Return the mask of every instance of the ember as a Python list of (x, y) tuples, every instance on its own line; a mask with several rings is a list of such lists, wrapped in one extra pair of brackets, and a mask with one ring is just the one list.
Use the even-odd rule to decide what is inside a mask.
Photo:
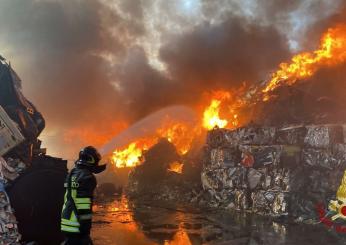
[(184, 164), (178, 162), (174, 162), (170, 164), (168, 170), (168, 171), (175, 172), (180, 174), (182, 173)]

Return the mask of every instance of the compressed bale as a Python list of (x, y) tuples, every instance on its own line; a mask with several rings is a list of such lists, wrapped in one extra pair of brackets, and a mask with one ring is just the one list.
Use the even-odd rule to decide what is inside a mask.
[(252, 205), (252, 212), (268, 215), (286, 215), (288, 210), (288, 194), (283, 192), (268, 191), (264, 191), (261, 190), (254, 192), (251, 193)]
[(247, 179), (249, 184), (249, 188), (251, 189), (255, 189), (260, 184), (263, 174), (255, 169), (251, 168), (251, 170), (250, 168), (247, 175)]
[(341, 125), (313, 125), (311, 126), (307, 126), (307, 133), (305, 137), (304, 142), (305, 146), (309, 147), (318, 148), (326, 148), (330, 147), (334, 144), (338, 143), (342, 143), (344, 142), (343, 137), (343, 129)]
[(247, 169), (243, 167), (236, 167), (234, 168), (230, 168), (226, 171), (228, 171), (227, 176), (229, 176), (233, 188), (241, 189), (245, 189), (248, 187), (247, 184)]
[(230, 131), (226, 131), (226, 139), (229, 145), (237, 145), (241, 144), (248, 145), (270, 145), (274, 143), (275, 139), (276, 132), (276, 128), (274, 127), (242, 127), (244, 128), (239, 128), (235, 130)]
[(335, 143), (337, 144), (333, 144), (332, 149), (332, 153), (335, 159), (339, 160), (343, 163), (342, 164), (346, 165), (345, 163), (346, 161), (346, 144), (342, 143)]
[(217, 184), (215, 183), (215, 179), (212, 171), (205, 171), (201, 173), (201, 180), (203, 189), (206, 190), (217, 189)]
[(257, 168), (269, 165), (277, 165), (279, 164), (282, 151), (282, 146), (275, 145), (267, 146), (256, 146), (240, 145), (239, 148), (243, 154), (243, 156), (245, 156), (250, 153), (254, 158), (254, 163), (253, 168)]
[[(335, 194), (340, 183), (341, 174), (346, 166), (346, 145), (338, 133), (341, 126), (333, 125), (320, 125), (316, 126), (296, 126), (270, 131), (276, 133), (264, 133), (260, 130), (256, 131), (252, 127), (233, 130), (213, 130), (219, 134), (213, 141), (214, 147), (209, 146), (208, 156), (210, 164), (205, 165), (204, 170), (207, 174), (207, 181), (202, 180), (203, 186), (209, 186), (210, 200), (206, 202), (210, 206), (252, 210), (252, 212), (277, 216), (290, 214), (295, 218), (314, 219), (315, 206), (318, 202), (331, 199)], [(233, 160), (240, 156), (236, 152), (237, 147), (241, 154), (240, 160)], [(271, 137), (276, 138), (273, 142)], [(288, 210), (288, 202), (290, 205)]]
[(288, 197), (287, 193), (281, 192), (277, 193), (277, 194), (271, 207), (273, 214), (278, 215), (287, 215), (288, 209)]
[(333, 169), (340, 164), (340, 160), (336, 159), (333, 155), (331, 151), (328, 149), (322, 149), (306, 148), (308, 149), (303, 149), (301, 163), (309, 167), (319, 167), (327, 169)]
[(247, 190), (236, 190), (234, 193), (234, 202), (236, 209), (241, 210), (245, 210), (249, 209), (250, 205), (249, 203), (248, 196), (249, 195)]
[(241, 152), (236, 147), (233, 147), (229, 148), (217, 148), (213, 149), (210, 151), (211, 157), (211, 165), (216, 168), (221, 167), (233, 167), (237, 165), (240, 161), (241, 157)]
[(282, 153), (280, 157), (280, 166), (283, 167), (290, 168), (294, 168), (301, 165), (301, 155), (302, 149), (300, 146), (288, 145), (283, 145), (282, 148)]
[(270, 171), (271, 181), (270, 188), (270, 190), (281, 191), (289, 191), (291, 187), (290, 174), (290, 170), (286, 168), (275, 168)]
[(10, 201), (8, 197), (3, 184), (1, 180), (0, 181), (0, 244), (4, 244), (19, 245), (19, 241), (21, 238), (21, 236), (18, 231), (17, 221), (14, 215), (13, 210), (11, 206)]
[(304, 141), (307, 131), (306, 127), (300, 125), (296, 125), (294, 126), (286, 127), (278, 129), (276, 135), (276, 142), (277, 144), (288, 145), (303, 145), (304, 143)]
[(231, 146), (233, 145), (229, 145), (229, 141), (227, 140), (226, 135), (229, 130), (217, 128), (214, 129), (208, 132), (207, 137), (207, 145), (211, 148), (216, 148), (226, 146)]

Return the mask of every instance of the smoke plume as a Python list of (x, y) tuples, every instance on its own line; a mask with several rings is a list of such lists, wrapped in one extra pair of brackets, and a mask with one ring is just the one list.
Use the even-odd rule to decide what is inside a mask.
[(268, 74), (275, 69), (280, 62), (289, 59), (292, 53), (312, 47), (318, 43), (319, 34), (332, 23), (345, 20), (341, 11), (343, 2), (326, 0), (284, 1), (225, 1), (199, 0), (181, 1), (99, 0), (71, 1), (49, 0), (2, 0), (0, 4), (0, 53), (12, 62), (14, 68), (22, 78), (25, 94), (38, 108), (46, 118), (47, 128), (42, 137), (52, 152), (68, 158), (72, 157), (72, 152), (84, 144), (95, 144), (100, 145), (128, 126), (151, 113), (168, 106), (180, 104), (194, 107), (204, 92), (219, 89), (235, 89), (244, 82), (253, 83), (267, 78)]

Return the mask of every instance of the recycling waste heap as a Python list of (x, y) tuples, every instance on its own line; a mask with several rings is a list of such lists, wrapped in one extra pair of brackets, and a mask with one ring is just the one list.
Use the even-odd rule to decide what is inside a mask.
[(37, 139), (46, 125), (43, 117), (32, 103), (23, 96), (21, 89), (21, 80), (5, 59), (0, 56), (0, 244), (19, 244), (19, 241), (35, 241), (41, 244), (59, 244), (62, 238), (60, 232), (59, 219), (64, 193), (63, 184), (67, 171), (67, 161), (46, 155), (46, 149), (41, 149), (41, 141)]
[(250, 211), (254, 213), (272, 216), (288, 216), (293, 218), (297, 221), (319, 221), (316, 205), (321, 205), (327, 209), (330, 201), (335, 200), (346, 166), (346, 142), (345, 125), (331, 124), (323, 125), (294, 125), (282, 128), (274, 127), (249, 126), (231, 130), (217, 128), (209, 132), (207, 140), (205, 163), (201, 175), (203, 189), (210, 194), (210, 206)]

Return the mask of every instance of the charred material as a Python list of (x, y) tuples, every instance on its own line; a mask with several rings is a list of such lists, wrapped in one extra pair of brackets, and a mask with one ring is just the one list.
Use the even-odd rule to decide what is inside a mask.
[[(148, 150), (144, 155), (144, 162), (140, 165), (133, 169), (131, 173), (130, 173), (128, 185), (126, 191), (129, 197), (133, 199), (139, 199), (142, 201), (162, 200), (163, 201), (172, 201), (181, 203), (190, 201), (193, 195), (191, 191), (194, 187), (199, 186), (199, 178), (195, 179), (196, 173), (194, 164), (190, 160), (188, 164), (178, 153), (174, 145), (165, 139), (161, 139), (158, 143)], [(169, 165), (175, 162), (184, 162), (183, 173), (178, 173), (173, 171), (169, 171)], [(196, 175), (200, 175), (198, 171)]]

